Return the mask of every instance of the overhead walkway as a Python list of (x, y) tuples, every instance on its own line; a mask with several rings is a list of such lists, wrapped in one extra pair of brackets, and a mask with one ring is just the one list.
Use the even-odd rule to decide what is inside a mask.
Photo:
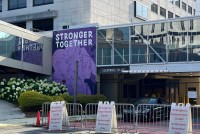
[(148, 21), (137, 23), (119, 25), (99, 27), (98, 31), (97, 48), (97, 67), (114, 66), (128, 66), (129, 68), (122, 72), (127, 73), (155, 73), (194, 72), (200, 72), (200, 45), (199, 41), (200, 35), (200, 16), (191, 16), (193, 17), (188, 17), (169, 19), (153, 21)]
[(39, 34), (33, 32), (13, 25), (2, 21), (0, 21), (0, 73), (12, 72), (11, 70), (17, 69), (31, 72), (40, 74), (51, 75), (52, 61), (52, 43), (51, 41), (52, 39)]

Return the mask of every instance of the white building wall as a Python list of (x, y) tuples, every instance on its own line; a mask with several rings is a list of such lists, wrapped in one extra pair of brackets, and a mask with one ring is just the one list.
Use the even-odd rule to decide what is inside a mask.
[[(148, 7), (148, 20), (166, 19), (160, 15), (160, 7), (166, 8), (166, 14), (169, 11), (179, 16), (190, 16), (190, 14), (182, 9), (182, 1), (194, 8), (195, 8), (196, 4), (194, 0), (181, 0), (181, 4), (180, 8), (173, 4), (173, 5), (167, 0), (54, 0), (54, 3), (45, 5), (37, 6), (33, 7), (33, 0), (27, 0), (27, 8), (18, 9), (14, 10), (8, 10), (8, 0), (2, 0), (2, 12), (0, 12), (0, 18), (16, 17), (16, 21), (19, 15), (33, 14), (36, 13), (52, 11), (57, 11), (57, 15), (54, 19), (54, 30), (61, 30), (63, 25), (74, 25), (94, 23), (99, 23), (99, 25), (111, 25), (124, 23), (135, 22), (144, 21), (140, 19), (135, 17), (134, 16), (134, 1), (140, 2), (142, 4)], [(154, 3), (158, 5), (158, 14), (151, 11), (151, 4)], [(28, 19), (27, 24), (27, 29), (30, 29), (32, 26), (32, 21)], [(165, 15), (168, 16), (168, 14)]]

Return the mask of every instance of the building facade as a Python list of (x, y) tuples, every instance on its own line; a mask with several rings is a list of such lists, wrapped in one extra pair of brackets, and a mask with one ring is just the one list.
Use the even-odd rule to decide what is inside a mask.
[(187, 16), (191, 16), (195, 14), (196, 0), (124, 0), (66, 0), (4, 0), (0, 0), (0, 19), (13, 24), (30, 30), (37, 31), (48, 31), (64, 29), (74, 25), (80, 25), (93, 23), (97, 23), (100, 25), (111, 25), (129, 23), (134, 22), (138, 22), (148, 20), (155, 20), (171, 18)]
[[(66, 81), (71, 81), (70, 86), (70, 94), (73, 94), (75, 75), (76, 70), (71, 71), (75, 66), (76, 61), (80, 62), (77, 67), (83, 70), (77, 70), (83, 78), (79, 76), (78, 80), (82, 80), (80, 85), (81, 89), (77, 89), (79, 93), (91, 94), (100, 93), (104, 94), (116, 102), (133, 102), (136, 98), (148, 96), (163, 97), (167, 99), (171, 102), (184, 102), (189, 101), (194, 104), (200, 104), (200, 91), (199, 46), (198, 42), (199, 34), (199, 17), (190, 17), (195, 15), (196, 0), (125, 0), (67, 0), (7, 0), (0, 1), (2, 9), (0, 13), (1, 20), (5, 21), (30, 30), (38, 32), (54, 30), (57, 34), (53, 36), (54, 44), (47, 38), (30, 31), (18, 28), (9, 24), (5, 23), (9, 28), (1, 32), (10, 33), (10, 37), (2, 38), (0, 55), (7, 60), (19, 61), (19, 67), (11, 63), (1, 61), (2, 69), (5, 66), (35, 73), (51, 76), (59, 82)], [(96, 31), (92, 28), (80, 29), (78, 31), (69, 28), (79, 25), (83, 26), (91, 23), (99, 24), (95, 27)], [(5, 43), (7, 41), (14, 45), (9, 49)], [(95, 47), (87, 48), (88, 44), (95, 44)], [(32, 50), (39, 50), (35, 55)], [(68, 28), (70, 29), (62, 33), (61, 31)], [(81, 55), (76, 59), (76, 53)], [(74, 48), (69, 48), (72, 46), (81, 46)], [(9, 38), (13, 35), (18, 37), (13, 38)], [(34, 58), (39, 56), (40, 61)], [(65, 57), (60, 58), (60, 54)], [(98, 37), (94, 39), (90, 37)], [(43, 46), (42, 50), (39, 46)], [(71, 68), (67, 68), (69, 64)]]

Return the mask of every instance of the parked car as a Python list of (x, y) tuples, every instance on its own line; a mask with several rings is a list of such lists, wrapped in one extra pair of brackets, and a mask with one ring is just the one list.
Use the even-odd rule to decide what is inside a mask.
[[(131, 122), (136, 120), (137, 119), (138, 119), (138, 121), (146, 122), (147, 121), (160, 121), (165, 119), (169, 119), (170, 115), (170, 111), (171, 107), (169, 102), (163, 98), (139, 98), (134, 104), (134, 109), (124, 109), (123, 112), (124, 121), (131, 121)], [(138, 118), (136, 118), (137, 116)]]

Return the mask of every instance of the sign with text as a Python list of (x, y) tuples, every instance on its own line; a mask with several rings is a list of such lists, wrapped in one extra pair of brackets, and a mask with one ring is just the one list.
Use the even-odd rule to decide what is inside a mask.
[(65, 108), (65, 102), (63, 101), (61, 102), (52, 102), (50, 106), (50, 119), (49, 130), (62, 130), (63, 115), (63, 111)]
[(63, 83), (68, 87), (68, 91), (70, 95), (74, 95), (75, 72), (75, 63), (78, 63), (78, 67), (77, 71), (78, 73), (77, 78), (78, 76), (77, 83), (77, 94), (96, 94), (97, 90), (96, 89), (96, 39), (96, 32), (97, 28), (95, 27), (84, 27), (86, 28), (68, 29), (56, 31), (53, 32), (53, 53), (52, 60), (53, 69), (52, 80), (58, 82), (66, 81), (65, 82), (67, 83)]
[(104, 102), (104, 103), (100, 101), (98, 104), (97, 118), (96, 121), (96, 130), (94, 131), (98, 132), (102, 132), (111, 133), (112, 128), (117, 128), (117, 124), (116, 113), (114, 102), (108, 103), (110, 102)]
[(171, 107), (170, 118), (169, 130), (169, 134), (189, 134), (187, 133), (192, 132), (192, 127), (191, 110), (191, 106), (188, 102), (185, 107), (185, 105), (184, 104), (180, 103), (177, 106), (176, 103), (172, 103)]

